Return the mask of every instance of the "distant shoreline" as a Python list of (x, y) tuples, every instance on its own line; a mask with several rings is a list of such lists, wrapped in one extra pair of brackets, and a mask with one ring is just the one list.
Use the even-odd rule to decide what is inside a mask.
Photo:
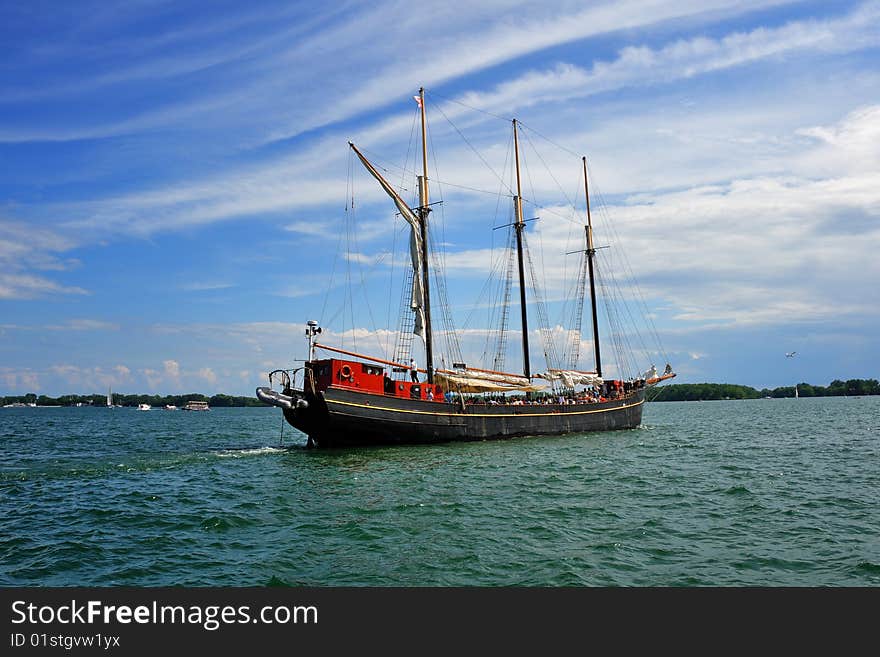
[(669, 384), (656, 389), (656, 395), (649, 394), (649, 401), (702, 401), (769, 398), (790, 398), (860, 396), (880, 395), (880, 383), (875, 379), (852, 379), (846, 381), (834, 380), (827, 386), (817, 386), (805, 382), (790, 386), (758, 390), (748, 386), (732, 384), (703, 383), (681, 384)]
[[(182, 408), (190, 401), (204, 401), (212, 408), (235, 407), (262, 407), (266, 406), (255, 397), (220, 394), (208, 396), (197, 393), (179, 395), (113, 394), (112, 400), (113, 406), (130, 407), (137, 407), (141, 404), (148, 404), (155, 408), (163, 408), (168, 405)], [(0, 396), (0, 407), (16, 404), (35, 405), (39, 407), (107, 407), (107, 394), (73, 395), (64, 395), (57, 397), (29, 393), (25, 395)]]
[[(721, 383), (693, 383), (669, 384), (653, 389), (648, 401), (697, 401), (774, 398), (880, 395), (880, 382), (875, 379), (851, 379), (846, 381), (834, 380), (827, 386), (819, 386), (804, 382), (790, 386), (759, 390), (749, 386)], [(114, 406), (135, 407), (141, 404), (148, 404), (154, 407), (174, 406), (181, 408), (191, 401), (205, 401), (211, 407), (265, 407), (256, 397), (219, 394), (208, 396), (197, 393), (174, 395), (114, 394), (112, 396)], [(87, 406), (108, 407), (106, 394), (48, 396), (29, 393), (25, 395), (0, 397), (0, 407), (12, 404), (22, 404), (49, 407)]]

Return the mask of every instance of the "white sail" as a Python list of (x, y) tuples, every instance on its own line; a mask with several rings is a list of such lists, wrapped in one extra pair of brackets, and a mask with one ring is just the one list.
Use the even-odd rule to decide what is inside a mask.
[(350, 141), (350, 145), (364, 166), (379, 183), (394, 202), (403, 217), (411, 227), (410, 236), (410, 252), (413, 277), (410, 307), (415, 314), (415, 323), (413, 333), (425, 340), (425, 328), (424, 295), (422, 281), (423, 272), (421, 255), (422, 251), (422, 243), (419, 220), (417, 216), (393, 188)]
[(545, 372), (534, 375), (538, 378), (542, 378), (548, 380), (560, 380), (566, 388), (572, 388), (577, 385), (584, 385), (588, 386), (595, 385), (602, 385), (603, 379), (594, 373), (571, 370), (551, 369)]
[(467, 393), (519, 391), (541, 391), (544, 386), (534, 384), (527, 378), (523, 376), (470, 370), (464, 370), (455, 373), (441, 370), (434, 373), (434, 381), (444, 389)]

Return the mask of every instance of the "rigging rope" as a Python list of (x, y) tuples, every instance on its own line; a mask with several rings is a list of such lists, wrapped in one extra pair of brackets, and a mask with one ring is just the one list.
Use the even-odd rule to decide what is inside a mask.
[[(640, 333), (623, 329), (626, 322), (636, 329), (633, 305), (624, 299), (619, 283), (623, 282), (637, 298), (657, 351), (668, 361), (642, 291), (623, 252), (618, 251), (615, 256), (602, 254), (596, 273), (596, 282), (601, 293), (604, 318), (611, 328), (608, 335), (621, 376), (625, 372), (639, 377), (627, 355), (635, 340), (646, 355), (650, 352)], [(526, 250), (534, 307), (538, 315), (545, 359), (548, 366), (577, 368), (583, 341), (583, 318), (587, 279), (587, 261), (585, 252), (573, 274), (577, 277), (569, 283), (567, 259), (554, 263), (562, 267), (563, 291), (574, 292), (574, 301), (568, 301), (569, 294), (559, 301), (562, 331), (562, 358), (558, 352), (558, 338), (550, 327), (543, 290), (548, 289), (546, 267), (553, 261), (544, 256), (542, 247), (539, 254), (542, 277), (539, 281), (533, 256)], [(499, 182), (499, 192), (491, 192), (443, 180), (436, 159), (433, 138), (429, 132), (434, 172), (431, 181), (441, 204), (431, 203), (438, 211), (427, 228), (432, 265), (431, 281), (447, 353), (454, 361), (463, 362), (459, 333), (455, 328), (445, 277), (448, 255), (434, 246), (445, 242), (445, 215), (442, 203), (444, 185), (496, 197), (495, 224), (500, 214), (501, 197), (514, 194), (511, 186), (487, 161), (483, 154), (452, 120), (439, 103), (431, 104)], [(477, 303), (465, 317), (464, 329), (469, 329), (480, 304), (488, 300), (488, 320), (499, 329), (485, 332), (484, 362), (493, 362), (493, 368), (501, 369), (507, 348), (511, 284), (512, 240), (515, 233), (511, 230), (503, 247), (492, 261), (488, 278), (477, 296)], [(351, 198), (351, 205), (346, 204), (346, 223), (338, 238), (337, 251), (322, 311), (324, 316), (343, 239), (348, 247), (345, 275), (347, 288), (341, 312), (349, 311), (354, 329), (355, 272), (351, 268), (359, 265), (359, 281), (367, 303), (366, 282), (368, 277), (362, 262), (350, 256), (357, 254), (358, 236), (354, 229), (354, 186), (351, 175), (352, 161), (350, 156), (347, 196)], [(529, 153), (537, 157), (565, 201), (562, 205), (547, 206), (521, 198), (544, 216), (556, 216), (583, 230), (583, 220), (577, 220), (577, 205), (563, 187), (542, 155), (530, 133), (559, 149), (581, 159), (577, 154), (528, 126), (522, 133)], [(400, 189), (408, 191), (404, 184), (406, 176), (416, 174), (419, 164), (410, 162), (419, 113), (415, 112), (404, 166), (376, 167), (385, 171), (391, 168), (401, 173)], [(619, 240), (615, 224), (608, 220), (608, 212), (596, 183), (591, 180), (591, 196), (599, 200), (595, 205), (612, 240)], [(523, 166), (532, 199), (538, 197), (530, 168)], [(450, 102), (508, 122), (505, 118), (447, 97)], [(405, 304), (405, 286), (400, 308), (411, 316), (412, 312)], [(379, 333), (368, 302), (367, 308), (374, 332)], [(512, 150), (508, 147), (503, 172), (508, 168)], [(544, 243), (544, 231), (535, 231), (541, 248)], [(370, 270), (379, 265), (386, 256), (380, 253)], [(391, 275), (394, 280), (396, 258), (391, 257)], [(387, 326), (390, 322), (392, 304), (389, 299)], [(571, 241), (574, 229), (570, 228), (565, 242)], [(397, 247), (396, 222), (393, 247)], [(436, 361), (446, 361), (438, 351)], [(494, 236), (490, 253), (495, 254)], [(519, 128), (527, 127), (518, 121)]]

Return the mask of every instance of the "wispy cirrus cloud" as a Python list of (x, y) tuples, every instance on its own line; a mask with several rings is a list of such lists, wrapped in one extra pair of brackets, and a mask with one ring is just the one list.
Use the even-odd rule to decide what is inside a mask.
[(191, 281), (180, 285), (180, 289), (185, 291), (196, 292), (222, 290), (234, 287), (234, 284), (220, 281)]
[[(486, 92), (469, 92), (442, 106), (445, 114), (454, 119), (471, 106), (510, 113), (536, 103), (571, 101), (612, 89), (671, 81), (805, 49), (853, 50), (880, 43), (880, 38), (871, 27), (880, 15), (879, 3), (866, 3), (846, 16), (822, 21), (794, 21), (777, 28), (761, 28), (747, 32), (736, 32), (714, 39), (704, 37), (677, 41), (656, 49), (645, 46), (624, 48), (616, 59), (594, 63), (591, 69), (563, 62), (548, 70), (531, 70)], [(146, 235), (263, 213), (277, 213), (339, 201), (347, 183), (331, 170), (340, 171), (345, 139), (329, 135), (309, 147), (262, 164), (250, 164), (233, 172), (204, 179), (195, 184), (176, 185), (93, 202), (66, 206), (66, 214), (81, 217), (66, 223), (70, 230), (104, 229), (124, 234)], [(411, 119), (396, 115), (362, 130), (364, 143), (387, 139)], [(290, 231), (317, 236), (328, 229), (316, 223), (298, 221), (287, 224)], [(468, 167), (451, 166), (446, 169), (457, 172), (451, 182), (476, 179)], [(483, 171), (484, 183), (489, 187), (498, 184)], [(380, 192), (369, 190), (365, 193), (377, 199)]]
[(78, 259), (59, 256), (75, 247), (76, 241), (63, 235), (59, 231), (45, 227), (36, 227), (23, 222), (0, 218), (0, 299), (32, 299), (52, 295), (83, 295), (89, 292), (78, 286), (69, 286), (50, 279), (38, 272), (45, 271), (66, 271), (78, 267), (80, 263)]
[(60, 331), (119, 331), (121, 327), (118, 323), (92, 319), (70, 319), (63, 323), (50, 325), (45, 327), (47, 330)]
[(560, 102), (630, 86), (655, 85), (734, 67), (803, 50), (814, 52), (850, 52), (880, 45), (880, 32), (875, 28), (880, 16), (880, 3), (870, 1), (843, 17), (818, 20), (793, 21), (776, 28), (761, 27), (750, 31), (731, 33), (719, 38), (701, 37), (681, 39), (660, 48), (645, 46), (629, 46), (621, 50), (615, 59), (598, 61), (588, 68), (562, 62), (550, 71), (535, 70), (500, 85), (493, 91), (467, 93), (455, 102), (494, 111), (504, 111), (544, 102)]
[[(473, 5), (449, 12), (444, 4), (426, 5), (420, 12), (404, 11), (396, 0), (347, 10), (325, 7), (318, 15), (274, 10), (281, 25), (259, 42), (242, 38), (235, 40), (236, 30), (253, 22), (267, 23), (255, 13), (210, 21), (206, 27), (191, 26), (182, 32), (197, 40), (197, 50), (188, 39), (165, 36), (159, 40), (178, 49), (172, 54), (161, 56), (152, 42), (146, 48), (153, 56), (148, 60), (120, 68), (120, 57), (108, 58), (109, 68), (77, 82), (57, 81), (13, 94), (11, 101), (26, 99), (28, 93), (46, 96), (46, 89), (57, 88), (63, 94), (92, 92), (108, 85), (171, 78), (202, 71), (201, 92), (175, 82), (173, 99), (158, 106), (123, 106), (112, 114), (100, 114), (92, 124), (84, 117), (77, 122), (8, 125), (0, 131), (0, 142), (14, 143), (98, 139), (176, 126), (194, 121), (217, 126), (234, 123), (257, 143), (283, 140), (383, 106), (391, 99), (422, 84), (437, 85), (552, 47), (621, 30), (643, 28), (673, 20), (718, 20), (719, 16), (740, 14), (791, 0), (767, 2), (722, 0), (663, 2), (626, 1), (597, 3), (585, 9), (580, 4), (541, 5), (519, 2), (501, 3), (500, 7)], [(318, 83), (327, 91), (283, 111), (275, 110), (266, 93), (292, 92)], [(354, 51), (361, 57), (356, 80), (338, 76), (339, 61), (346, 61)], [(245, 129), (256, 108), (268, 121), (263, 135)], [(411, 48), (412, 35), (429, 32), (436, 36), (430, 49)], [(290, 61), (314, 60), (312, 67), (290, 67)], [(508, 11), (509, 19), (497, 21), (498, 11)], [(235, 91), (228, 90), (229, 79), (237, 81)], [(384, 34), (385, 38), (377, 42), (375, 34)], [(70, 57), (70, 43), (63, 56)]]
[[(362, 76), (358, 85), (334, 96), (334, 101), (317, 112), (318, 122), (304, 124), (299, 120), (270, 134), (270, 140), (287, 139), (306, 130), (330, 124), (366, 110), (387, 104), (390, 90), (397, 89), (401, 95), (422, 85), (435, 86), (451, 79), (463, 77), (538, 51), (603, 34), (649, 26), (677, 19), (697, 19), (702, 16), (745, 13), (768, 4), (748, 1), (735, 3), (724, 0), (667, 3), (627, 0), (594, 4), (586, 8), (579, 4), (555, 7), (525, 4), (510, 9), (509, 19), (501, 21), (487, 20), (487, 14), (493, 18), (498, 10), (475, 6), (454, 16), (442, 11), (441, 16), (463, 28), (445, 37), (435, 24), (425, 25), (419, 23), (418, 12), (409, 13), (407, 20), (396, 25), (396, 29), (406, 32), (401, 37), (428, 29), (436, 36), (430, 49), (410, 51), (407, 57), (396, 57), (392, 65), (377, 65), (372, 75)], [(425, 15), (429, 21), (437, 19), (430, 12)], [(371, 34), (371, 30), (357, 30), (361, 34)], [(379, 20), (387, 25), (384, 15), (379, 14)], [(785, 0), (771, 4), (786, 4)], [(339, 42), (351, 44), (351, 39)], [(393, 42), (393, 32), (388, 39)]]
[(41, 276), (32, 274), (10, 274), (2, 273), (0, 277), (0, 299), (34, 299), (54, 295), (83, 295), (90, 294), (87, 290), (77, 286), (64, 285)]

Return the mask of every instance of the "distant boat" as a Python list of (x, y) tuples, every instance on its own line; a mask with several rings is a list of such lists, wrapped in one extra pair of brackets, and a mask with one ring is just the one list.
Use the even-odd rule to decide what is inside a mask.
[(113, 404), (112, 389), (108, 387), (108, 391), (106, 401), (106, 406), (109, 408), (113, 408), (114, 406)]
[(207, 401), (189, 401), (183, 408), (183, 410), (190, 411), (206, 411), (210, 410), (209, 406)]
[(165, 410), (174, 411), (174, 410), (178, 410), (178, 407), (175, 405), (165, 405)]
[(141, 403), (140, 405), (139, 403), (137, 410), (140, 411), (148, 411), (152, 408), (150, 404)]

